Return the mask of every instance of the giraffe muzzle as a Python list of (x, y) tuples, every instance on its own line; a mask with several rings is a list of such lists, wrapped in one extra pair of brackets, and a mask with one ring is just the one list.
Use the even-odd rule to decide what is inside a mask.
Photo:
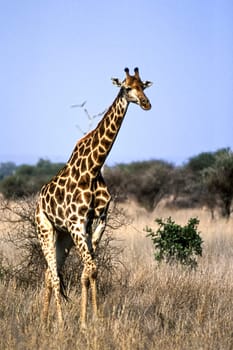
[(150, 110), (151, 108), (151, 104), (149, 100), (145, 98), (143, 98), (142, 100), (141, 98), (140, 105), (142, 108), (142, 109), (146, 110)]

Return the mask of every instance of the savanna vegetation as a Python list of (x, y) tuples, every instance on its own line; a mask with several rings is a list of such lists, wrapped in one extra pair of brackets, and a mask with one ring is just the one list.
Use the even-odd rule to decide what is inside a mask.
[(110, 210), (108, 226), (97, 253), (97, 264), (99, 265), (98, 292), (100, 316), (99, 320), (92, 320), (90, 307), (88, 311), (88, 330), (80, 332), (79, 323), (80, 291), (80, 277), (82, 269), (82, 261), (73, 249), (64, 267), (63, 276), (67, 289), (69, 301), (62, 303), (66, 328), (58, 331), (54, 304), (51, 305), (51, 313), (48, 327), (44, 326), (41, 317), (43, 294), (43, 274), (45, 263), (36, 236), (34, 221), (35, 200), (38, 189), (61, 168), (62, 164), (54, 164), (46, 160), (41, 160), (34, 166), (16, 166), (12, 163), (4, 163), (0, 165), (0, 188), (2, 193), (0, 197), (0, 349), (94, 349), (140, 350), (165, 349), (218, 349), (229, 350), (233, 348), (233, 237), (232, 233), (233, 221), (231, 214), (233, 191), (233, 155), (231, 149), (225, 149), (210, 153), (204, 153), (192, 158), (182, 166), (178, 167), (163, 161), (151, 161), (105, 167), (105, 176), (114, 198)]
[[(213, 218), (216, 209), (224, 218), (229, 218), (232, 210), (233, 190), (233, 153), (229, 148), (225, 148), (212, 152), (205, 152), (191, 158), (182, 166), (175, 166), (165, 161), (157, 160), (129, 163), (131, 164), (121, 164), (111, 167), (105, 166), (104, 171), (104, 175), (115, 201), (123, 202), (129, 199), (133, 199), (141, 206), (145, 208), (149, 211), (153, 211), (159, 202), (164, 198), (171, 199), (166, 203), (171, 207), (188, 208), (206, 207), (210, 210)], [(13, 163), (4, 163), (0, 164), (0, 190), (5, 198), (22, 198), (26, 196), (35, 195), (42, 186), (65, 165), (61, 163), (53, 163), (48, 160), (40, 159), (36, 165), (23, 165), (17, 166)]]
[[(120, 213), (127, 215), (126, 225), (120, 225), (114, 230), (109, 227), (101, 245), (98, 258), (99, 265), (99, 298), (100, 320), (92, 320), (90, 307), (88, 313), (88, 330), (82, 333), (79, 328), (80, 280), (81, 263), (74, 250), (65, 266), (65, 280), (68, 287), (69, 302), (63, 302), (65, 329), (58, 331), (55, 318), (56, 312), (52, 303), (49, 325), (44, 327), (41, 317), (43, 294), (43, 263), (33, 231), (33, 224), (30, 220), (32, 205), (29, 199), (27, 203), (2, 203), (1, 218), (6, 218), (7, 222), (1, 222), (0, 297), (0, 349), (11, 349), (117, 349), (128, 350), (161, 349), (165, 350), (182, 349), (217, 349), (230, 350), (233, 346), (232, 328), (233, 324), (233, 250), (232, 219), (224, 219), (212, 220), (208, 212), (197, 209), (168, 209), (158, 206), (152, 213), (148, 213), (133, 202), (124, 205)], [(200, 221), (199, 230), (204, 241), (202, 257), (198, 257), (198, 267), (192, 270), (182, 265), (155, 261), (153, 245), (143, 229), (148, 225), (157, 229), (153, 217), (167, 217), (172, 214), (175, 221), (181, 225), (185, 225), (190, 217), (199, 217)], [(29, 239), (24, 232), (29, 232), (34, 236)]]

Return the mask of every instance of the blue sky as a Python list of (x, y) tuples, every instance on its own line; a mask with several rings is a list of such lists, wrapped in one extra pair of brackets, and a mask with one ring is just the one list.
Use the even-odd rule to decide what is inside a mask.
[[(233, 147), (233, 2), (225, 0), (139, 0), (98, 1), (84, 0), (44, 1), (9, 0), (0, 2), (0, 73), (1, 77), (0, 96), (1, 135), (0, 140), (0, 162), (13, 161), (17, 163), (36, 163), (39, 158), (45, 158), (54, 161), (67, 161), (76, 142), (82, 135), (77, 125), (88, 131), (88, 121), (83, 109), (69, 107), (87, 100), (86, 107), (91, 115), (101, 112), (110, 105), (118, 92), (117, 88), (111, 84), (110, 77), (124, 78), (124, 69), (127, 65), (131, 70), (138, 65), (143, 80), (151, 80), (155, 84), (146, 91), (152, 103), (152, 110), (145, 112), (135, 105), (130, 106), (117, 139), (106, 162), (111, 165), (123, 162), (152, 159), (163, 159), (177, 163), (183, 163), (190, 157), (204, 151), (212, 151), (224, 147)], [(95, 119), (93, 128), (99, 120)]]

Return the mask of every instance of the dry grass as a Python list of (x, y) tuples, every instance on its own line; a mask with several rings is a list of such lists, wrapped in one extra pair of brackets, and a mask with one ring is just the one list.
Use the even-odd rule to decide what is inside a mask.
[[(221, 219), (212, 222), (207, 212), (190, 210), (170, 211), (160, 208), (150, 215), (137, 207), (131, 202), (127, 207), (132, 218), (131, 224), (115, 235), (125, 247), (121, 257), (124, 267), (119, 267), (122, 278), (106, 297), (99, 297), (101, 318), (97, 321), (92, 321), (90, 308), (89, 313), (88, 328), (86, 332), (81, 332), (79, 328), (79, 296), (72, 290), (70, 296), (71, 302), (63, 305), (65, 324), (64, 331), (58, 331), (54, 317), (54, 310), (53, 306), (49, 328), (44, 328), (41, 322), (42, 294), (42, 286), (35, 290), (24, 290), (16, 288), (13, 280), (9, 285), (0, 284), (0, 349), (60, 349), (64, 350), (69, 349), (115, 349), (119, 350), (138, 349), (146, 350), (157, 349), (164, 350), (185, 349), (219, 349), (224, 350), (233, 349), (233, 220), (226, 222)], [(171, 215), (178, 223), (186, 223), (191, 216), (198, 216), (200, 220), (200, 230), (205, 243), (203, 256), (199, 261), (198, 270), (191, 272), (178, 267), (172, 267), (165, 265), (157, 266), (153, 259), (152, 245), (142, 228), (147, 225), (154, 227), (154, 217), (167, 217)]]

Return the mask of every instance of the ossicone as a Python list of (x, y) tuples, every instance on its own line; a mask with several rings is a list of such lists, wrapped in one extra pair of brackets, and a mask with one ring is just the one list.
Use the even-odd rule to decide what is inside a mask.
[(129, 68), (126, 67), (124, 70), (126, 74), (127, 78), (130, 74), (129, 73)]

